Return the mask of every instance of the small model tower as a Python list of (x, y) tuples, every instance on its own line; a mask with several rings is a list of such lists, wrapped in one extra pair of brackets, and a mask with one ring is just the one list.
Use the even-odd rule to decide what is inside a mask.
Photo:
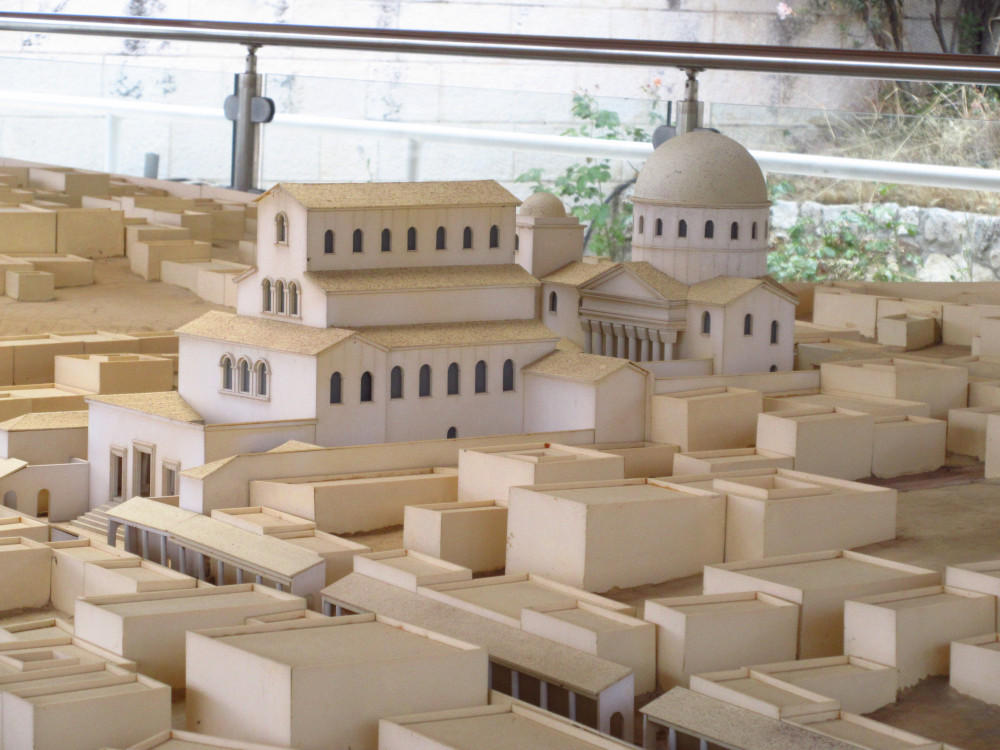
[(515, 262), (536, 278), (541, 278), (572, 262), (581, 261), (583, 257), (583, 234), (584, 228), (576, 217), (568, 215), (561, 200), (550, 192), (536, 192), (527, 198), (521, 206), (515, 220), (516, 242)]
[(690, 285), (720, 276), (755, 278), (767, 274), (769, 202), (763, 173), (752, 155), (739, 143), (714, 131), (696, 130), (671, 138), (656, 149), (640, 171), (633, 194), (633, 222), (632, 261), (644, 261), (677, 280)]

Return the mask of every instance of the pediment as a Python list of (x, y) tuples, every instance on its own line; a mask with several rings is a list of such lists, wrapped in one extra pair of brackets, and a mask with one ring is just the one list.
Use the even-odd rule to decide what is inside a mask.
[(581, 288), (581, 295), (585, 296), (589, 293), (603, 294), (644, 301), (661, 303), (666, 301), (664, 297), (638, 278), (624, 266), (619, 265), (591, 281)]

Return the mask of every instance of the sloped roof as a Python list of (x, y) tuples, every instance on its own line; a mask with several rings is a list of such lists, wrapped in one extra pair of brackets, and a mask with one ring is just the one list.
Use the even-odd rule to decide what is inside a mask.
[(579, 261), (571, 262), (542, 278), (541, 282), (559, 284), (577, 287), (586, 283), (614, 267), (616, 263), (607, 259), (599, 259), (595, 262)]
[(754, 278), (745, 278), (725, 276), (719, 276), (712, 279), (695, 284), (691, 286), (687, 296), (689, 302), (705, 304), (727, 305), (760, 286), (765, 286), (779, 295), (788, 299), (793, 302), (797, 302), (797, 297), (769, 276)]
[(558, 377), (591, 383), (595, 383), (628, 366), (641, 370), (638, 366), (626, 359), (568, 351), (556, 351), (523, 368), (523, 372)]
[(450, 323), (439, 323), (359, 328), (357, 333), (370, 342), (392, 349), (440, 346), (460, 346), (541, 341), (557, 341), (561, 337), (536, 319)]
[(347, 293), (456, 288), (478, 288), (496, 286), (536, 286), (540, 283), (520, 266), (515, 264), (498, 264), (494, 265), (466, 265), (357, 269), (337, 271), (314, 271), (305, 273), (306, 277), (327, 293)]
[(684, 300), (688, 292), (687, 285), (660, 271), (645, 261), (636, 261), (634, 262), (624, 262), (622, 265), (632, 272), (641, 280), (667, 300)]
[(12, 432), (57, 429), (84, 428), (88, 426), (89, 411), (83, 411), (35, 412), (25, 414), (0, 422), (0, 431)]
[(464, 206), (517, 206), (522, 202), (493, 179), (473, 181), (336, 183), (280, 183), (255, 200), (259, 200), (277, 189), (282, 189), (307, 209), (321, 210)]
[(197, 412), (175, 391), (156, 392), (129, 394), (100, 395), (87, 397), (85, 401), (109, 404), (176, 421), (194, 424), (203, 424), (205, 419)]
[(263, 318), (239, 315), (220, 311), (210, 311), (178, 329), (179, 334), (298, 354), (314, 356), (351, 337), (355, 331), (338, 328), (321, 328)]

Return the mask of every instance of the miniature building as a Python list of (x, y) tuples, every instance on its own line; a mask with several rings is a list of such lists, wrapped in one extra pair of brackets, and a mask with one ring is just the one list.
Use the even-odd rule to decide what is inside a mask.
[(266, 745), (210, 736), (204, 734), (179, 730), (169, 730), (157, 734), (126, 749), (127, 750), (287, 750), (275, 745)]
[(994, 560), (948, 566), (945, 571), (945, 586), (989, 595), (997, 598), (998, 604), (997, 615), (1000, 619), (1000, 560)]
[(760, 414), (758, 419), (756, 446), (762, 449), (794, 457), (796, 471), (850, 480), (865, 478), (871, 474), (874, 427), (874, 419), (870, 415), (841, 408), (805, 407), (800, 409)]
[(0, 537), (0, 579), (4, 582), (0, 589), (0, 611), (4, 611), (25, 608), (37, 608), (44, 607), (49, 603), (51, 590), (50, 573), (52, 552), (45, 544), (20, 537)]
[(953, 641), (950, 645), (949, 683), (952, 688), (957, 691), (994, 705), (1000, 705), (1000, 634), (991, 633)]
[(769, 675), (742, 668), (740, 669), (693, 675), (690, 690), (734, 704), (775, 719), (787, 719), (840, 710), (840, 704), (835, 700), (782, 681)]
[(651, 433), (653, 441), (677, 444), (683, 452), (752, 447), (756, 444), (757, 417), (763, 410), (763, 397), (760, 392), (746, 389), (722, 387), (657, 395), (653, 397), (651, 409)]
[(404, 547), (466, 567), (477, 573), (497, 571), (503, 568), (506, 562), (507, 528), (508, 509), (493, 501), (473, 501), (409, 506), (405, 508), (404, 525)]
[[(801, 605), (798, 659), (839, 655), (843, 653), (844, 616), (844, 601), (864, 596), (913, 589), (940, 584), (940, 575), (933, 571), (844, 550), (777, 557), (758, 561), (740, 562), (706, 566), (704, 574), (704, 594), (717, 594), (750, 591), (761, 591)], [(882, 664), (879, 658), (857, 654)]]
[[(336, 746), (372, 750), (378, 748), (378, 719), (404, 711), (408, 713), (483, 705), (487, 698), (487, 654), (483, 649), (374, 614), (339, 618), (277, 622), (190, 632), (187, 637), (187, 728), (250, 741), (315, 750)], [(231, 674), (244, 674), (244, 679), (232, 681)], [(320, 694), (325, 700), (308, 700)]]
[(937, 743), (933, 743), (926, 738), (853, 714), (841, 711), (831, 716), (822, 714), (794, 719), (790, 722), (807, 728), (816, 733), (830, 737), (844, 740), (865, 748), (891, 747), (903, 750), (910, 748), (936, 750), (942, 746)]
[(751, 670), (758, 674), (765, 674), (780, 680), (837, 700), (845, 711), (868, 714), (896, 701), (898, 686), (898, 674), (895, 668), (853, 656), (836, 656), (753, 666)]
[(697, 573), (704, 565), (722, 561), (725, 532), (726, 501), (719, 492), (677, 485), (660, 480), (621, 479), (511, 488), (509, 495), (507, 573), (536, 573), (587, 591), (606, 591), (614, 587), (627, 587), (660, 582)]
[(51, 601), (53, 606), (62, 612), (70, 614), (74, 612), (76, 600), (84, 595), (86, 567), (93, 562), (102, 562), (118, 560), (137, 560), (137, 557), (123, 550), (89, 539), (80, 539), (69, 541), (54, 541), (49, 543), (55, 562), (52, 567), (51, 580)]
[(874, 424), (872, 463), (872, 475), (881, 478), (890, 478), (903, 475), (933, 471), (944, 465), (946, 453), (947, 422), (939, 420), (911, 416), (877, 417)]
[(793, 457), (757, 448), (736, 448), (710, 451), (697, 451), (678, 453), (674, 460), (674, 474), (680, 476), (770, 468), (791, 469), (795, 466)]

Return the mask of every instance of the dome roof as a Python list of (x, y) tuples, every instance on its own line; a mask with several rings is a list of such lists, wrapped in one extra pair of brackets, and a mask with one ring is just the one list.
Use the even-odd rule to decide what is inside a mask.
[(767, 189), (762, 171), (749, 151), (731, 138), (712, 131), (702, 130), (688, 132), (670, 139), (660, 145), (646, 161), (638, 176), (633, 193), (633, 201), (665, 205), (717, 206), (764, 206), (768, 204)]
[(518, 214), (525, 216), (548, 218), (566, 218), (566, 210), (561, 200), (552, 193), (542, 191), (534, 193), (524, 200)]

